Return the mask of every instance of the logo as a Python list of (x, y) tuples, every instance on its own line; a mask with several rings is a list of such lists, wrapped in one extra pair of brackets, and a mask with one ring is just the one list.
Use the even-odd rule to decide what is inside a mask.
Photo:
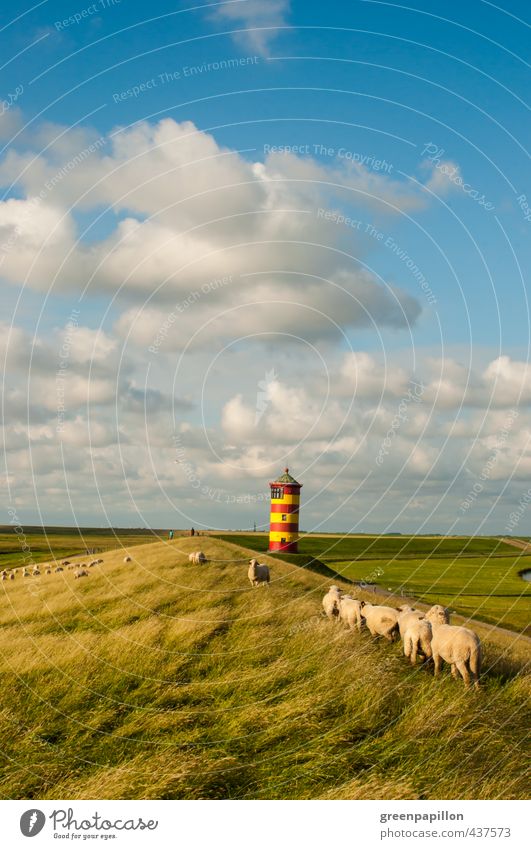
[(44, 813), (37, 809), (30, 809), (23, 813), (20, 819), (20, 828), (23, 835), (27, 837), (33, 837), (40, 833), (46, 822), (46, 817)]

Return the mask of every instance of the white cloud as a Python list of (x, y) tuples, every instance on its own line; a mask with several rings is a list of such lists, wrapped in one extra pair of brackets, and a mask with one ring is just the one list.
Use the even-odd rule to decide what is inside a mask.
[[(290, 7), (290, 0), (246, 0), (236, 0), (234, 2), (221, 3), (211, 17), (221, 23), (234, 28), (233, 39), (244, 47), (260, 55), (268, 56), (270, 52), (270, 44), (277, 34), (278, 28), (286, 25), (286, 20)], [(237, 29), (244, 29), (244, 32), (238, 32)]]

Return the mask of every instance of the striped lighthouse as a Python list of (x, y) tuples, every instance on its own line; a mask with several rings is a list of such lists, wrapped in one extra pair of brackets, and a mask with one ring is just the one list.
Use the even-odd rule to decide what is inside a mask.
[(274, 481), (270, 483), (271, 495), (269, 547), (269, 551), (282, 551), (286, 553), (297, 553), (297, 545), (299, 529), (300, 490), (303, 485), (299, 483), (288, 473), (290, 469), (286, 468), (284, 474)]

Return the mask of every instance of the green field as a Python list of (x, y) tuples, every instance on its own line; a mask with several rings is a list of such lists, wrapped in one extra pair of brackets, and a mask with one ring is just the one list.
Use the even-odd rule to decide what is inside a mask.
[[(310, 535), (301, 537), (299, 544), (299, 552), (326, 560), (351, 559), (379, 559), (386, 557), (406, 558), (472, 556), (484, 555), (492, 556), (515, 555), (515, 548), (493, 537), (462, 537), (396, 536), (351, 536), (335, 537), (331, 535)], [(219, 537), (259, 551), (266, 551), (268, 547), (268, 535), (259, 533), (243, 534), (224, 534), (220, 533)]]
[(122, 546), (152, 543), (155, 539), (167, 537), (167, 532), (147, 529), (120, 529), (45, 527), (34, 527), (20, 528), (18, 534), (12, 526), (0, 526), (0, 569), (16, 568), (32, 563), (39, 563), (55, 558), (59, 559), (84, 553), (88, 550), (104, 551)]
[(249, 551), (215, 538), (200, 539), (210, 562), (200, 568), (188, 564), (188, 553), (199, 546), (190, 538), (129, 548), (133, 563), (123, 564), (123, 548), (107, 553), (86, 579), (75, 580), (71, 571), (2, 583), (0, 611), (0, 733), (2, 742), (0, 797), (16, 799), (176, 799), (262, 798), (393, 799), (527, 798), (528, 777), (524, 743), (530, 725), (529, 682), (523, 671), (529, 642), (476, 624), (485, 648), (481, 691), (466, 692), (446, 669), (438, 682), (427, 668), (411, 668), (404, 659), (400, 643), (391, 645), (348, 631), (320, 616), (321, 598), (328, 579), (280, 559), (261, 556), (271, 567), (271, 586), (252, 590), (246, 577)]
[[(531, 635), (531, 584), (522, 580), (518, 573), (531, 567), (531, 556), (519, 553), (517, 549), (494, 538), (388, 537), (349, 537), (337, 538), (312, 536), (302, 538), (299, 544), (299, 554), (317, 558), (335, 572), (353, 581), (373, 582), (380, 586), (430, 604), (441, 603), (462, 614)], [(267, 550), (268, 535), (223, 535), (226, 540), (260, 551)]]

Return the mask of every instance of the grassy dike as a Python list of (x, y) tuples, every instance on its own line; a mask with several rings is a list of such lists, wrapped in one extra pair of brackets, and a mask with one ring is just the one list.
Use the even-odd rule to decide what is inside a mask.
[[(0, 691), (0, 797), (5, 798), (368, 798), (377, 799), (526, 798), (526, 764), (521, 746), (530, 725), (529, 682), (523, 671), (529, 643), (483, 627), (486, 672), (481, 692), (467, 693), (447, 672), (438, 683), (422, 668), (411, 670), (401, 655), (401, 644), (390, 646), (344, 630), (320, 617), (320, 600), (329, 578), (263, 554), (273, 573), (269, 588), (251, 589), (246, 577), (248, 550), (221, 539), (180, 539), (128, 548), (134, 563), (123, 565), (124, 550), (109, 552), (86, 580), (74, 580), (71, 572), (1, 583), (0, 632), (2, 687)], [(201, 546), (212, 561), (203, 567), (189, 566), (186, 555)]]

